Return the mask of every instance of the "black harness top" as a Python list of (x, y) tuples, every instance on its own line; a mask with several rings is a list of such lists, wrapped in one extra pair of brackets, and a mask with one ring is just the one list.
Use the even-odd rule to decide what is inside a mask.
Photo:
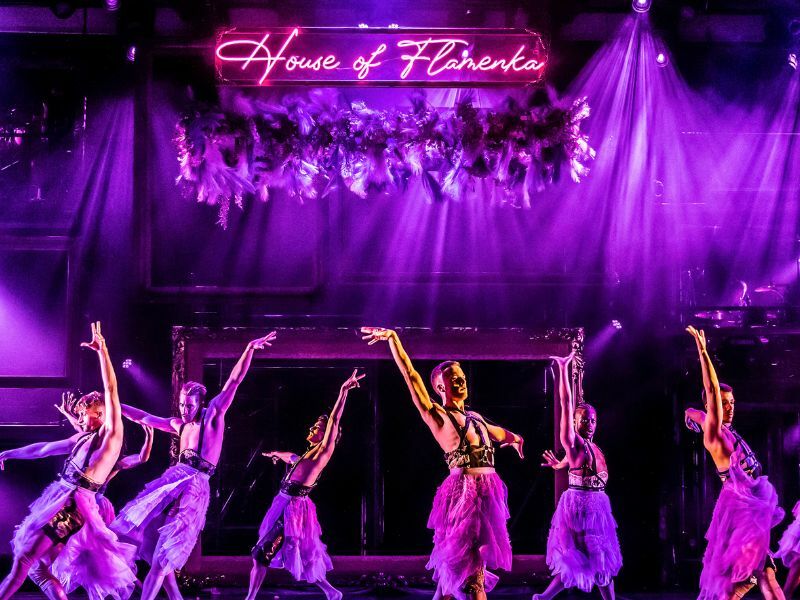
[(606, 471), (600, 472), (597, 469), (596, 457), (592, 442), (590, 440), (583, 438), (585, 451), (589, 460), (583, 466), (569, 469), (568, 478), (568, 488), (573, 489), (587, 491), (604, 491), (608, 480), (608, 474)]
[[(742, 437), (742, 436), (731, 427), (726, 425), (727, 430), (733, 434), (735, 440), (734, 445), (734, 450), (740, 452), (742, 456), (739, 463), (743, 470), (751, 477), (755, 479), (762, 474), (762, 466), (752, 450)], [(718, 475), (723, 483), (730, 477), (730, 469), (721, 470), (717, 470)]]
[[(480, 415), (470, 412), (466, 412), (456, 408), (443, 408), (459, 436), (459, 445), (455, 450), (445, 453), (445, 460), (449, 469), (490, 467), (494, 467), (494, 448), (489, 437), (487, 423)], [(466, 437), (471, 427), (479, 437), (479, 444), (476, 446), (470, 445)], [(464, 426), (460, 425), (453, 414), (455, 412), (462, 414), (465, 418)]]
[[(190, 466), (195, 469), (210, 476), (214, 474), (216, 467), (217, 466), (202, 458), (201, 454), (204, 440), (205, 422), (205, 410), (203, 410), (200, 420), (200, 431), (197, 449), (185, 449), (179, 454), (178, 462)], [(188, 423), (182, 423), (179, 429), (179, 436), (181, 438), (185, 427)]]
[[(94, 492), (98, 492), (103, 486), (103, 482), (97, 482), (86, 476), (85, 472), (92, 454), (99, 444), (100, 439), (96, 430), (95, 432), (87, 433), (77, 440), (70, 454), (66, 460), (59, 476), (62, 480), (68, 483), (88, 490)], [(80, 449), (88, 443), (88, 447), (82, 465), (77, 465), (74, 459)]]

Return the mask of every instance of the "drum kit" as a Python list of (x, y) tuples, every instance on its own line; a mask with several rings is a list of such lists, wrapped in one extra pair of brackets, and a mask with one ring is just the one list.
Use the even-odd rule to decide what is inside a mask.
[(773, 327), (785, 324), (787, 319), (787, 297), (788, 285), (772, 283), (754, 288), (751, 292), (746, 282), (738, 281), (735, 289), (722, 296), (723, 304), (717, 308), (695, 311), (693, 315), (696, 325), (708, 328)]

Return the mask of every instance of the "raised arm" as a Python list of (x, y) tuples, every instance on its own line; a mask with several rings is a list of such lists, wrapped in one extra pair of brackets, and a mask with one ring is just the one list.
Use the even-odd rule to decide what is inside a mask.
[(75, 398), (72, 392), (68, 391), (62, 393), (62, 400), (61, 404), (54, 404), (55, 408), (65, 417), (73, 429), (77, 432), (82, 432), (82, 430), (77, 419), (72, 412), (72, 408), (75, 403)]
[(689, 325), (686, 330), (695, 339), (701, 366), (706, 402), (706, 412), (703, 427), (705, 441), (718, 441), (722, 436), (723, 413), (721, 393), (716, 372), (708, 352), (704, 332)]
[(559, 432), (561, 444), (567, 452), (568, 456), (574, 449), (576, 441), (576, 435), (574, 427), (574, 402), (571, 385), (569, 379), (569, 366), (572, 360), (573, 356), (571, 355), (567, 357), (552, 357), (556, 368), (556, 388), (558, 392), (561, 418), (560, 419)]
[(166, 418), (153, 415), (145, 411), (126, 404), (121, 405), (123, 416), (134, 422), (143, 426), (147, 426), (162, 431), (170, 433), (174, 433), (178, 430), (180, 419), (176, 418)]
[(262, 452), (262, 456), (264, 456), (272, 459), (273, 463), (277, 463), (279, 460), (285, 463), (289, 464), (293, 464), (300, 458), (297, 454), (290, 452), (273, 451), (269, 452)]
[(69, 438), (56, 441), (35, 443), (20, 448), (8, 450), (0, 453), (0, 470), (4, 470), (4, 461), (9, 459), (24, 460), (36, 459), (50, 456), (68, 454), (71, 452), (76, 442), (82, 434), (77, 433)]
[(101, 324), (99, 321), (91, 324), (92, 340), (80, 345), (95, 351), (98, 355), (105, 393), (105, 421), (103, 427), (107, 436), (121, 438), (123, 434), (122, 413), (118, 393), (117, 381), (106, 343), (101, 333)]
[(222, 416), (225, 414), (232, 404), (235, 394), (247, 373), (250, 367), (255, 350), (259, 350), (271, 346), (271, 342), (278, 336), (274, 330), (264, 337), (253, 340), (247, 344), (245, 350), (231, 372), (220, 393), (212, 399), (208, 406), (209, 413), (212, 418)]
[(365, 374), (359, 376), (356, 368), (351, 375), (341, 386), (339, 395), (328, 419), (325, 432), (320, 445), (323, 453), (327, 452), (332, 453), (335, 447), (338, 436), (341, 418), (344, 410), (348, 393), (350, 389), (360, 387), (360, 380), (364, 378)]
[(361, 327), (361, 333), (366, 334), (361, 337), (371, 345), (381, 341), (388, 341), (393, 358), (405, 380), (412, 397), (413, 402), (424, 418), (438, 414), (432, 412), (433, 405), (423, 379), (415, 369), (408, 355), (405, 351), (396, 332), (389, 329), (374, 327)]
[(146, 425), (142, 425), (145, 436), (143, 444), (138, 454), (134, 454), (126, 456), (118, 461), (117, 466), (117, 470), (126, 470), (140, 465), (148, 461), (150, 457), (153, 443), (154, 432), (152, 427)]

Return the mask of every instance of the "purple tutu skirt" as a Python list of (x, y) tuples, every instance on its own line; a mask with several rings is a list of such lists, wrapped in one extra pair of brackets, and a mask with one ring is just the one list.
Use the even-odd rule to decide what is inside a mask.
[(302, 580), (312, 583), (324, 580), (327, 572), (333, 567), (325, 545), (321, 540), (322, 531), (316, 513), (316, 507), (309, 497), (295, 497), (279, 492), (275, 497), (259, 528), (259, 537), (266, 535), (279, 519), (283, 516), (284, 530), (284, 543), (269, 565), (274, 568), (284, 568), (290, 572), (297, 581)]
[(723, 485), (715, 506), (711, 523), (706, 534), (707, 546), (703, 559), (703, 567), (700, 579), (700, 600), (719, 600), (729, 598), (736, 584), (747, 580), (764, 569), (770, 542), (770, 530), (783, 519), (784, 512), (778, 505), (777, 493), (766, 477), (751, 478), (740, 468), (738, 458), (735, 453), (731, 458), (730, 476)]
[(145, 560), (153, 566), (169, 570), (177, 570), (185, 565), (203, 529), (210, 497), (209, 476), (187, 465), (179, 463), (167, 469), (161, 477), (148, 483), (140, 494), (123, 508), (110, 527), (121, 537), (137, 546), (137, 558)]
[(552, 519), (547, 544), (546, 560), (554, 576), (559, 577), (566, 588), (574, 587), (588, 593), (594, 585), (601, 586), (609, 585), (622, 567), (622, 559), (617, 534), (617, 525), (612, 513), (609, 498), (604, 492), (568, 489), (561, 496)]
[(115, 520), (115, 510), (112, 503), (103, 495), (97, 494), (96, 499), (98, 506), (99, 512), (104, 523), (109, 526)]
[[(459, 472), (452, 472), (438, 488), (428, 522), (427, 527), (434, 530), (434, 548), (426, 568), (434, 570), (433, 578), (437, 583), (437, 589), (434, 599), (449, 595), (461, 600), (466, 600), (464, 588), (469, 578), (487, 567), (510, 570), (512, 562), (512, 553), (506, 522), (510, 516), (507, 503), (507, 488), (498, 475), (492, 472), (478, 474)], [(486, 570), (484, 585), (487, 592), (494, 588), (500, 578)]]
[(800, 501), (795, 504), (793, 509), (794, 521), (791, 523), (782, 536), (779, 543), (779, 549), (775, 555), (775, 558), (780, 558), (786, 567), (790, 568), (800, 561)]
[(29, 547), (34, 538), (39, 536), (43, 527), (63, 508), (70, 498), (74, 498), (77, 512), (84, 518), (84, 525), (69, 538), (50, 566), (52, 574), (59, 579), (66, 592), (71, 593), (78, 587), (83, 587), (91, 600), (99, 600), (109, 597), (119, 600), (127, 599), (133, 592), (136, 580), (134, 557), (136, 550), (134, 546), (121, 542), (103, 521), (93, 492), (73, 486), (59, 480), (47, 487), (42, 495), (30, 506), (30, 513), (15, 531), (12, 543), (15, 557), (22, 555)]

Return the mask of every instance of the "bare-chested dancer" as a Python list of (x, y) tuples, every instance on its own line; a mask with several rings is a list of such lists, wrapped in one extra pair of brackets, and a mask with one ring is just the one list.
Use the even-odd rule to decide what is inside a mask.
[(569, 487), (561, 496), (552, 520), (547, 545), (547, 563), (554, 576), (544, 593), (533, 595), (533, 600), (550, 600), (566, 588), (575, 587), (588, 593), (596, 584), (604, 600), (613, 600), (615, 596), (613, 579), (623, 565), (616, 530), (617, 524), (612, 514), (609, 500), (604, 491), (608, 480), (608, 471), (604, 455), (593, 439), (597, 423), (597, 413), (591, 405), (582, 403), (575, 407), (568, 370), (574, 356), (565, 357), (553, 357), (557, 373), (557, 390), (561, 416), (559, 431), (560, 441), (566, 452), (565, 460), (559, 461), (550, 450), (543, 455), (546, 464), (556, 469), (569, 466)]
[(269, 452), (263, 454), (276, 462), (280, 460), (291, 465), (281, 484), (279, 493), (275, 497), (259, 528), (259, 540), (252, 550), (253, 561), (247, 600), (254, 600), (264, 581), (268, 566), (287, 569), (295, 579), (314, 583), (320, 587), (328, 600), (339, 600), (343, 595), (327, 581), (326, 573), (333, 567), (325, 545), (321, 541), (321, 528), (317, 518), (315, 506), (308, 496), (316, 485), (320, 476), (332, 457), (340, 436), (340, 423), (349, 390), (359, 386), (359, 381), (366, 375), (359, 375), (355, 369), (351, 376), (343, 383), (337, 400), (330, 415), (321, 415), (311, 428), (307, 437), (309, 447), (301, 456), (288, 452)]
[(703, 379), (705, 410), (688, 409), (685, 414), (687, 426), (702, 429), (704, 446), (713, 460), (723, 484), (706, 537), (707, 543), (700, 580), (700, 600), (735, 600), (742, 597), (757, 584), (767, 600), (783, 600), (784, 596), (775, 579), (774, 565), (769, 554), (770, 530), (783, 519), (783, 511), (778, 505), (777, 493), (766, 477), (761, 475), (762, 469), (754, 453), (742, 438), (732, 427), (734, 400), (732, 388), (720, 383), (708, 352), (704, 332), (688, 326), (687, 331), (694, 337), (699, 355)]
[(450, 596), (463, 600), (484, 600), (499, 580), (488, 568), (510, 569), (512, 560), (511, 547), (506, 522), (509, 517), (506, 486), (495, 472), (493, 442), (513, 447), (523, 459), (523, 438), (501, 427), (489, 423), (476, 412), (464, 410), (468, 395), (466, 376), (458, 362), (446, 361), (435, 367), (431, 375), (431, 383), (443, 404), (433, 403), (422, 378), (413, 366), (395, 331), (374, 327), (360, 329), (370, 344), (386, 340), (411, 393), (412, 399), (423, 420), (444, 452), (450, 474), (438, 489), (427, 526), (434, 531), (434, 547), (427, 568), (435, 570), (433, 577), (437, 584), (435, 599)]
[(123, 414), (133, 421), (151, 426), (159, 430), (180, 435), (180, 452), (178, 464), (168, 468), (161, 477), (149, 483), (139, 495), (125, 506), (111, 527), (127, 540), (134, 540), (138, 547), (138, 556), (150, 563), (151, 568), (143, 584), (142, 600), (153, 600), (169, 574), (183, 567), (196, 543), (205, 521), (210, 495), (209, 479), (213, 474), (221, 452), (225, 428), (225, 416), (233, 401), (236, 392), (248, 371), (255, 351), (270, 346), (277, 333), (272, 332), (266, 336), (250, 341), (219, 394), (210, 401), (207, 408), (201, 409), (207, 388), (196, 382), (187, 382), (181, 390), (179, 400), (180, 417), (167, 418), (157, 417), (138, 409), (123, 404)]
[[(69, 454), (58, 480), (50, 485), (30, 507), (30, 513), (16, 530), (13, 541), (14, 559), (12, 569), (0, 586), (0, 600), (10, 598), (19, 588), (30, 573), (48, 598), (64, 600), (67, 593), (79, 586), (84, 587), (91, 600), (108, 597), (127, 599), (134, 589), (136, 578), (133, 568), (134, 547), (120, 542), (103, 521), (98, 510), (96, 495), (108, 479), (117, 463), (123, 440), (123, 426), (115, 374), (99, 322), (91, 324), (92, 341), (80, 345), (95, 351), (98, 355), (104, 386), (104, 394), (93, 392), (82, 397), (77, 403), (78, 423), (82, 431), (62, 441), (39, 443), (0, 453), (0, 469), (9, 459), (32, 459), (62, 454)], [(55, 559), (54, 569), (64, 574), (61, 580), (53, 576), (48, 568), (41, 564)]]

